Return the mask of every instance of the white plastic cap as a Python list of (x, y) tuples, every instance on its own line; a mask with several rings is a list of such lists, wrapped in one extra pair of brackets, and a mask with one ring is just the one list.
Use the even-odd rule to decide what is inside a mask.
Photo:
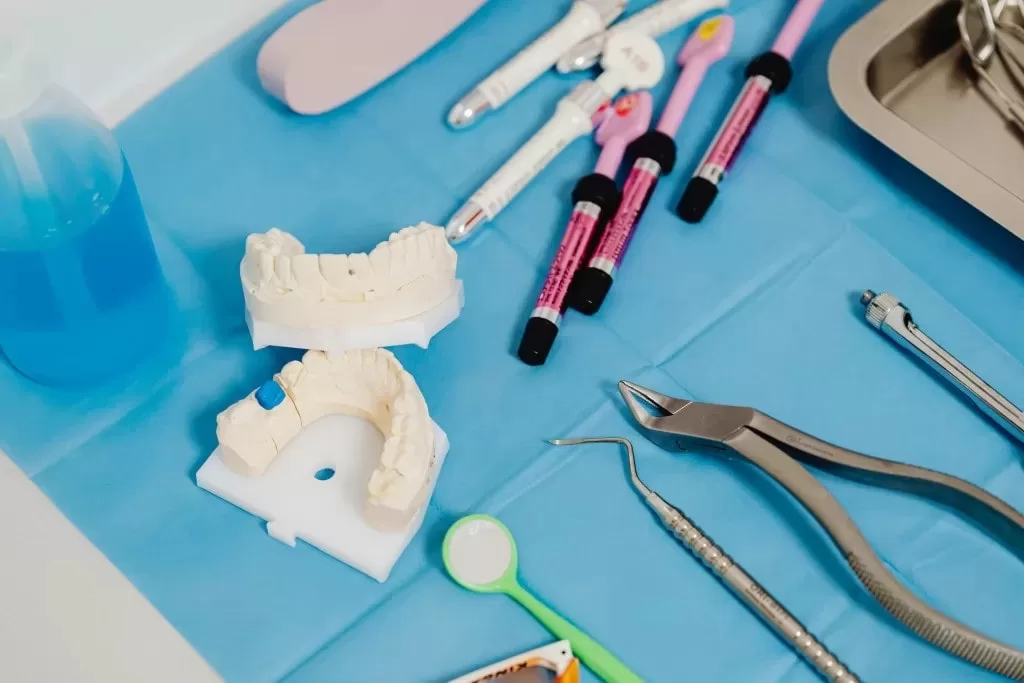
[(42, 94), (48, 83), (48, 75), (46, 65), (34, 55), (30, 45), (27, 41), (0, 34), (0, 119), (11, 118), (28, 109)]
[(621, 84), (620, 89), (632, 90), (653, 88), (661, 79), (665, 70), (664, 55), (659, 45), (653, 38), (637, 31), (627, 30), (612, 33), (607, 39), (600, 64), (606, 73), (615, 73)]

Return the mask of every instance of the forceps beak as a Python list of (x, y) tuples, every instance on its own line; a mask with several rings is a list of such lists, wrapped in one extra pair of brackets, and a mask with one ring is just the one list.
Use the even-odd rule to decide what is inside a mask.
[[(628, 381), (623, 380), (618, 383), (618, 387), (621, 394), (635, 420), (644, 427), (650, 429), (662, 429), (663, 418), (676, 413), (691, 403), (691, 401), (668, 396)], [(647, 406), (651, 406), (659, 414), (653, 414)]]

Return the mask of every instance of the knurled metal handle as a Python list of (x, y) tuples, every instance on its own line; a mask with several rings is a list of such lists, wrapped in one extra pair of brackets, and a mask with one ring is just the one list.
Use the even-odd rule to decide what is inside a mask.
[(816, 669), (823, 678), (834, 683), (859, 683), (859, 679), (776, 600), (709, 537), (680, 511), (674, 508), (669, 518), (664, 520), (666, 524), (683, 545), (709, 569)]

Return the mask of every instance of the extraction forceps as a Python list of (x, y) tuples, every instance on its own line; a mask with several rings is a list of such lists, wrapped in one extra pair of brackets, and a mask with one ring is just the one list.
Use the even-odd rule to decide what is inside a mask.
[(981, 379), (922, 331), (913, 320), (909, 311), (896, 297), (888, 293), (876, 294), (868, 289), (861, 297), (861, 303), (866, 306), (865, 316), (870, 324), (903, 348), (913, 353), (959, 389), (993, 420), (1019, 441), (1024, 444), (1024, 413), (1006, 398)]
[(1024, 516), (997, 497), (964, 480), (937, 471), (860, 454), (822, 441), (750, 408), (704, 403), (671, 397), (623, 380), (618, 387), (630, 411), (650, 439), (671, 450), (685, 450), (691, 445), (705, 445), (721, 450), (731, 450), (760, 468), (793, 495), (826, 531), (860, 582), (893, 617), (923, 639), (953, 655), (1014, 680), (1024, 680), (1024, 652), (975, 631), (931, 607), (909, 590), (887, 569), (843, 507), (806, 468), (807, 464), (862, 482), (917, 494), (961, 511), (1024, 562)]

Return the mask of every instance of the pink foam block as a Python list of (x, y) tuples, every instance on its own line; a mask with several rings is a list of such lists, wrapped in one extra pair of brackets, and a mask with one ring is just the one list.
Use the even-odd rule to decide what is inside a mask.
[(482, 4), (485, 0), (375, 0), (368, 2), (353, 0), (324, 0), (296, 14), (268, 39), (261, 49), (256, 63), (260, 80), (266, 90), (296, 112), (302, 114), (319, 114), (334, 109), (376, 85), (404, 67), (429, 49), (462, 23)]

